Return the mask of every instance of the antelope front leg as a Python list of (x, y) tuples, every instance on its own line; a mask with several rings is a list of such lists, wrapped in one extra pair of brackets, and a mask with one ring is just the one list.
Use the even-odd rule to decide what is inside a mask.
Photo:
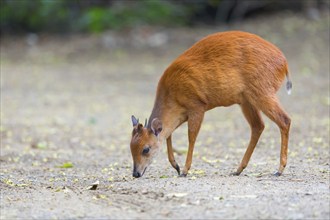
[(178, 175), (180, 175), (180, 168), (176, 161), (175, 160), (173, 152), (172, 144), (171, 135), (167, 138), (166, 143), (167, 141), (167, 147), (168, 157), (169, 161), (174, 169), (178, 172)]
[(187, 176), (189, 170), (191, 166), (193, 153), (194, 147), (195, 142), (201, 126), (201, 124), (203, 120), (204, 115), (204, 111), (200, 111), (198, 112), (194, 112), (194, 114), (189, 115), (188, 118), (188, 132), (189, 146), (187, 155), (185, 165), (180, 176), (183, 177)]

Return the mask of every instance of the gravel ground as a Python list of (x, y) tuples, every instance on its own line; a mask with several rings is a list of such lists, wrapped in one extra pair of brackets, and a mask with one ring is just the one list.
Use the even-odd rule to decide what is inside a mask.
[[(329, 108), (330, 104), (329, 89), (329, 11), (322, 11), (318, 20), (311, 20), (299, 14), (286, 13), (258, 18), (229, 26), (168, 29), (152, 27), (141, 27), (120, 32), (109, 32), (96, 36), (85, 35), (53, 36), (48, 35), (6, 36), (1, 39), (1, 157), (0, 186), (1, 192), (0, 219), (7, 219), (206, 219), (330, 219), (329, 166)], [(248, 167), (240, 176), (229, 176), (231, 172), (235, 171), (245, 151), (250, 135), (249, 127), (238, 106), (214, 109), (207, 113), (196, 143), (192, 168), (187, 178), (179, 178), (167, 160), (165, 147), (143, 177), (138, 179), (132, 178), (132, 162), (129, 147), (132, 126), (130, 118), (132, 114), (143, 119), (149, 116), (152, 108), (158, 79), (171, 61), (200, 38), (210, 33), (234, 29), (253, 32), (272, 42), (282, 49), (288, 60), (293, 84), (293, 93), (288, 97), (283, 85), (278, 94), (282, 104), (292, 119), (287, 169), (281, 177), (272, 176), (279, 164), (280, 134), (277, 126), (264, 116), (266, 126)], [(187, 125), (182, 125), (173, 135), (173, 143), (178, 152), (176, 158), (180, 165), (184, 163), (187, 150)], [(95, 190), (89, 188), (96, 180), (100, 182)]]

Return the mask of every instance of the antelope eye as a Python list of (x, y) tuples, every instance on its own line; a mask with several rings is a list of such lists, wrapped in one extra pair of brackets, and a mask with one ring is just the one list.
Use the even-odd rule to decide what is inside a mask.
[(146, 155), (147, 154), (149, 153), (150, 147), (145, 147), (142, 152), (142, 154)]

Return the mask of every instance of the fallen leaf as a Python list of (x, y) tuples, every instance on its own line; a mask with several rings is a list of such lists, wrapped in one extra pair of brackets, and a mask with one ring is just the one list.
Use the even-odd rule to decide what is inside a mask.
[(88, 186), (87, 189), (90, 190), (96, 190), (99, 184), (99, 180), (95, 181), (97, 182), (92, 183), (92, 185)]
[(166, 197), (173, 198), (174, 197), (179, 198), (184, 197), (188, 195), (188, 193), (170, 193), (166, 195)]
[(45, 149), (49, 146), (48, 145), (46, 141), (40, 141), (42, 142), (37, 142), (31, 143), (31, 147), (35, 149)]
[[(319, 144), (323, 142), (323, 141), (322, 137), (313, 137), (313, 142), (317, 144)], [(309, 150), (309, 149), (308, 148), (308, 150)]]
[(202, 175), (206, 174), (205, 173), (205, 171), (203, 170), (193, 170), (192, 169), (191, 174)]
[(97, 195), (92, 198), (96, 200), (101, 199), (106, 199), (107, 198), (106, 195), (100, 194)]
[(56, 167), (60, 168), (72, 168), (73, 166), (74, 165), (70, 162), (65, 162), (67, 163), (63, 163), (63, 165), (59, 166)]

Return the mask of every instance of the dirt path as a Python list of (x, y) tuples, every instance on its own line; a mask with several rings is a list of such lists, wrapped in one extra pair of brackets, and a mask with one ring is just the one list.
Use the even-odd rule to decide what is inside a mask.
[[(61, 219), (65, 218), (106, 219), (162, 219), (166, 218), (185, 219), (253, 219), (257, 218), (268, 219), (329, 219), (330, 212), (329, 175), (329, 123), (329, 12), (322, 12), (320, 20), (315, 21), (309, 20), (299, 15), (286, 14), (249, 21), (229, 27), (167, 30), (159, 29), (148, 29), (150, 35), (144, 36), (136, 30), (134, 40), (130, 34), (108, 33), (98, 36), (73, 36), (58, 38), (42, 36), (36, 44), (23, 38), (1, 38), (1, 157), (0, 186), (1, 192), (0, 219)], [(247, 168), (239, 177), (228, 176), (237, 167), (244, 153), (250, 135), (248, 126), (238, 106), (216, 109), (207, 113), (196, 144), (191, 172), (187, 178), (178, 178), (166, 159), (166, 146), (142, 178), (132, 179), (132, 165), (129, 147), (132, 114), (143, 119), (149, 116), (153, 103), (155, 88), (160, 75), (173, 59), (198, 39), (210, 33), (227, 29), (238, 29), (256, 33), (273, 42), (283, 50), (289, 61), (293, 84), (293, 94), (287, 97), (284, 87), (279, 91), (280, 100), (292, 119), (292, 123), (288, 165), (283, 176), (277, 178), (272, 175), (279, 163), (280, 135), (277, 127), (265, 117), (266, 128)], [(173, 138), (174, 146), (185, 154), (175, 156), (180, 165), (184, 164), (187, 141), (185, 124), (175, 132)], [(100, 181), (95, 191), (86, 188), (95, 181)]]

